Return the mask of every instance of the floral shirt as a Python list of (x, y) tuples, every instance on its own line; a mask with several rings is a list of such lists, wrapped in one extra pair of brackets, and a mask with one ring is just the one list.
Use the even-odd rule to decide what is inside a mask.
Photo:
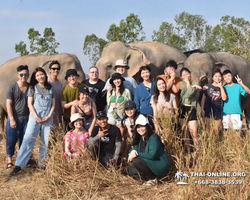
[(79, 151), (80, 151), (85, 148), (87, 148), (87, 144), (89, 137), (89, 135), (87, 131), (85, 130), (80, 134), (77, 133), (72, 130), (68, 132), (67, 132), (65, 136), (64, 137), (64, 141), (69, 143), (69, 151), (72, 153)]

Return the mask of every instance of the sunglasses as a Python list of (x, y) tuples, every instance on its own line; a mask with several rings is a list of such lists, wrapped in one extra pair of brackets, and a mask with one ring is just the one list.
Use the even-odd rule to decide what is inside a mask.
[(55, 71), (56, 70), (60, 71), (60, 69), (58, 68), (50, 68)]
[(19, 73), (20, 77), (26, 77), (27, 79), (28, 75), (29, 74), (20, 74)]

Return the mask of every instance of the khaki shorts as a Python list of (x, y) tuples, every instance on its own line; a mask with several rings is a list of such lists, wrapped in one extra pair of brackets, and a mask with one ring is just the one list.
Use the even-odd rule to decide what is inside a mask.
[(242, 116), (239, 114), (227, 114), (229, 115), (224, 115), (223, 118), (223, 128), (226, 129), (233, 128), (235, 130), (241, 130), (242, 128)]

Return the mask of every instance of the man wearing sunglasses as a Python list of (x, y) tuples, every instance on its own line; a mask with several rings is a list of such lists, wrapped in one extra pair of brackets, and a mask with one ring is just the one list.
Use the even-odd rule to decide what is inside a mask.
[(50, 76), (48, 77), (48, 81), (52, 86), (54, 89), (56, 103), (55, 104), (55, 108), (53, 118), (54, 121), (52, 122), (55, 124), (61, 123), (62, 119), (62, 112), (61, 99), (62, 83), (59, 81), (58, 76), (61, 68), (60, 63), (56, 60), (55, 60), (51, 62), (49, 66)]
[(6, 105), (8, 117), (6, 124), (6, 145), (7, 161), (7, 165), (6, 169), (9, 170), (13, 167), (12, 160), (12, 156), (14, 155), (16, 143), (19, 139), (19, 149), (20, 147), (25, 133), (29, 115), (29, 110), (27, 104), (27, 95), (29, 84), (27, 81), (29, 77), (29, 71), (27, 65), (21, 65), (17, 67), (17, 77), (18, 81), (12, 84), (7, 88), (6, 99)]

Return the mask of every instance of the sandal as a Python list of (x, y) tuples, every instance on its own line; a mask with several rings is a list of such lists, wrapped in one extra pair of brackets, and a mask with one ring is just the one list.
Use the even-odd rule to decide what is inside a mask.
[(7, 170), (11, 169), (14, 165), (13, 164), (13, 163), (7, 163), (6, 171)]
[(145, 187), (155, 186), (159, 183), (158, 182), (154, 180), (149, 180), (145, 182), (141, 185)]

